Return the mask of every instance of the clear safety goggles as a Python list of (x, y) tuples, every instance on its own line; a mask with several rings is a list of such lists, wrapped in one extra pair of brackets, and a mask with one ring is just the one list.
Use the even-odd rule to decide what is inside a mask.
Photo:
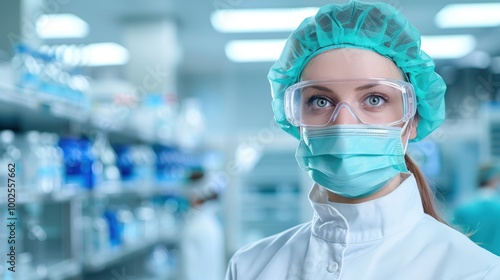
[(405, 122), (414, 116), (416, 112), (416, 99), (413, 86), (409, 83), (400, 80), (380, 79), (360, 79), (358, 80), (307, 81), (297, 83), (288, 88), (285, 93), (285, 113), (288, 121), (294, 126), (307, 127), (315, 127), (333, 125), (340, 116), (340, 112), (345, 109), (350, 120), (343, 120), (339, 119), (337, 123), (348, 122), (352, 124), (353, 120), (359, 124), (395, 125)]

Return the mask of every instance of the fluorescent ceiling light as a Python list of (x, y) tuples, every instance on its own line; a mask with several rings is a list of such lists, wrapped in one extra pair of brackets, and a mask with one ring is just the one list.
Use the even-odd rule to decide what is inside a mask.
[(90, 66), (119, 65), (126, 64), (129, 60), (129, 51), (121, 45), (114, 43), (98, 43), (94, 44), (91, 44), (84, 47), (83, 52), (85, 57), (84, 62), (85, 65)]
[(235, 40), (227, 43), (225, 48), (226, 56), (231, 60), (235, 62), (253, 62), (276, 61), (279, 57), (284, 47), (286, 40)]
[(297, 28), (304, 18), (312, 16), (316, 14), (319, 8), (311, 7), (304, 8), (274, 9), (249, 9), (217, 10), (211, 14), (211, 21), (212, 25), (217, 31), (226, 33), (245, 32), (270, 32), (291, 31)]
[(475, 49), (477, 42), (474, 36), (470, 35), (445, 35), (443, 36), (422, 36), (422, 42), (421, 49), (433, 58), (438, 59), (451, 59), (463, 57), (471, 52)]
[(83, 20), (77, 16), (73, 14), (46, 14), (40, 16), (37, 20), (36, 24), (36, 28), (38, 36), (43, 39), (66, 38), (81, 38), (86, 37), (89, 31), (89, 27), (87, 23)]
[[(231, 61), (238, 62), (257, 62), (276, 61), (279, 57), (285, 45), (286, 40), (234, 40), (227, 43), (225, 49), (226, 55)], [(447, 35), (445, 36), (422, 36), (422, 49), (434, 59), (450, 59), (463, 57), (473, 51), (478, 43), (473, 35)]]
[(436, 25), (441, 28), (477, 27), (491, 27), (500, 25), (500, 3), (477, 3), (475, 4), (450, 4), (446, 6), (436, 14), (435, 21)]

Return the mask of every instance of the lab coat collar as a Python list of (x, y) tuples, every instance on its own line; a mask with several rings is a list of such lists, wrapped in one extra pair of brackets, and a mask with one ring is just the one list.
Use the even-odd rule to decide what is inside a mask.
[(311, 204), (315, 211), (312, 223), (312, 233), (316, 236), (325, 240), (325, 241), (345, 244), (371, 241), (380, 239), (403, 230), (412, 226), (424, 215), (423, 209), (417, 185), (413, 175), (410, 173), (408, 178), (392, 192), (382, 197), (369, 201), (357, 204), (336, 203), (328, 201), (327, 190), (315, 184), (313, 186), (309, 194), (309, 199)]

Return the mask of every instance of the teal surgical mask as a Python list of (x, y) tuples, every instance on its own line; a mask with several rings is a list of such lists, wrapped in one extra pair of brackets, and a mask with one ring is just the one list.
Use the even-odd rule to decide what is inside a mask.
[(296, 152), (296, 158), (301, 168), (308, 172), (312, 179), (317, 183), (338, 195), (349, 198), (359, 198), (368, 196), (376, 192), (389, 182), (393, 177), (402, 172), (408, 172), (404, 159), (405, 147), (402, 142), (401, 137), (404, 128), (387, 126), (337, 125), (320, 129), (303, 128), (301, 139)]

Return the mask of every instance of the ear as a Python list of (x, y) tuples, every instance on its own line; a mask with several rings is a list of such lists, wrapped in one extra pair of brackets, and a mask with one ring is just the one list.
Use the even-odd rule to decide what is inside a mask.
[(416, 117), (412, 118), (409, 124), (409, 130), (408, 132), (410, 133), (409, 138), (411, 140), (416, 138), (417, 134), (418, 119), (419, 118)]

